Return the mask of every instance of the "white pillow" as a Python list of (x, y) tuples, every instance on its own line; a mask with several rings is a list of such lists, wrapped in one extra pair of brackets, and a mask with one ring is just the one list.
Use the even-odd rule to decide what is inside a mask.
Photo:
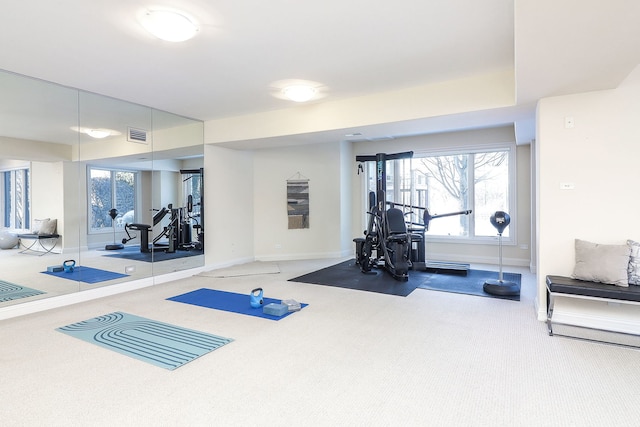
[(57, 225), (57, 219), (48, 219), (43, 221), (40, 227), (38, 234), (43, 235), (51, 235), (56, 233)]
[(582, 240), (575, 239), (575, 267), (572, 277), (576, 279), (615, 285), (623, 287), (628, 287), (628, 275), (627, 271), (630, 257), (631, 249), (629, 245), (608, 245), (598, 244)]
[(628, 283), (631, 285), (640, 285), (640, 242), (632, 240), (627, 240), (627, 243), (630, 247), (631, 252), (628, 267)]
[(34, 219), (33, 222), (33, 226), (31, 230), (32, 233), (35, 234), (39, 234), (42, 226), (43, 222), (48, 221), (49, 221), (49, 218), (44, 218), (46, 219)]

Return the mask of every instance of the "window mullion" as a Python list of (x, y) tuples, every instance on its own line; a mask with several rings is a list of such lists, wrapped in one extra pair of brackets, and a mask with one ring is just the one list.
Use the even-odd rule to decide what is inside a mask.
[[(117, 185), (116, 181), (117, 173), (116, 171), (110, 171), (111, 181), (112, 190), (111, 195), (111, 204), (110, 209), (117, 208), (116, 204), (117, 198)], [(114, 228), (114, 222), (112, 219), (110, 226), (112, 228)]]
[(10, 196), (11, 202), (11, 220), (10, 218), (11, 227), (14, 228), (16, 227), (16, 205), (17, 191), (16, 174), (15, 170), (11, 172), (11, 198)]
[[(470, 210), (475, 211), (475, 190), (476, 192), (475, 183), (475, 154), (469, 154), (469, 164), (467, 177), (468, 181), (468, 191), (466, 203), (467, 203), (467, 209), (472, 209)], [(469, 224), (469, 238), (476, 238), (475, 229), (475, 222), (472, 216), (468, 222)]]

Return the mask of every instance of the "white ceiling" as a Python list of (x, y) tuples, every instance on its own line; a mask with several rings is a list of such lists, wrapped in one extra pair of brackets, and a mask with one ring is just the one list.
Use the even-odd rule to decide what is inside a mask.
[[(427, 117), (366, 127), (367, 138), (388, 137), (508, 123), (515, 123), (520, 144), (534, 139), (535, 102), (542, 97), (613, 88), (640, 62), (640, 2), (636, 0), (399, 0), (325, 0), (318, 2), (295, 0), (132, 0), (117, 2), (110, 0), (32, 0), (28, 1), (0, 0), (0, 68), (206, 121), (292, 107), (291, 103), (272, 96), (271, 82), (293, 78), (317, 81), (326, 86), (324, 102), (409, 88), (505, 70), (514, 70), (516, 98), (512, 107), (488, 111), (464, 112), (447, 117)], [(196, 38), (181, 44), (165, 43), (143, 32), (135, 17), (144, 7), (173, 6), (194, 16), (202, 28)], [(337, 130), (304, 136), (316, 140), (345, 137)]]

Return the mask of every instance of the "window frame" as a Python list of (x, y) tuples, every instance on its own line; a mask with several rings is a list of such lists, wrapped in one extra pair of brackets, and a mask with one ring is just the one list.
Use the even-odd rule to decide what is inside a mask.
[[(1, 187), (0, 192), (1, 196), (0, 201), (0, 206), (2, 210), (2, 218), (3, 227), (14, 229), (27, 230), (31, 228), (31, 167), (15, 167), (0, 170), (0, 183)], [(22, 203), (22, 211), (23, 215), (21, 227), (18, 227), (15, 220), (16, 210), (16, 174), (22, 173), (23, 190), (20, 195), (20, 199)], [(11, 187), (9, 194), (11, 206), (11, 211), (7, 213), (7, 186)], [(7, 181), (7, 174), (11, 175), (11, 180)], [(10, 215), (8, 224), (6, 221), (8, 214)]]
[[(517, 241), (517, 214), (516, 210), (517, 204), (517, 151), (514, 143), (495, 143), (489, 144), (451, 147), (447, 148), (414, 150), (411, 162), (414, 162), (421, 157), (450, 156), (503, 151), (507, 151), (508, 171), (508, 188), (507, 192), (508, 203), (507, 212), (510, 216), (509, 235), (501, 237), (504, 245), (514, 245)], [(488, 244), (497, 243), (497, 230), (495, 236), (475, 236), (475, 229), (475, 185), (469, 185), (468, 199), (468, 209), (474, 211), (470, 215), (474, 216), (469, 222), (469, 234), (465, 236), (449, 236), (426, 233), (429, 242), (434, 243)], [(371, 166), (366, 168), (366, 179), (363, 187), (364, 193), (364, 206), (367, 207), (368, 194)], [(469, 182), (473, 184), (475, 168), (468, 175)], [(391, 160), (398, 163), (403, 160)], [(398, 182), (398, 178), (394, 175), (394, 179)], [(435, 215), (440, 212), (430, 212)], [(366, 211), (364, 215), (366, 225)], [(373, 169), (375, 174), (375, 163)], [(386, 180), (389, 181), (389, 175)]]
[[(86, 173), (87, 189), (87, 231), (88, 235), (98, 235), (108, 233), (113, 233), (114, 229), (118, 232), (118, 228), (114, 227), (112, 221), (111, 225), (98, 229), (91, 226), (92, 210), (91, 200), (92, 184), (91, 170), (95, 170), (106, 171), (110, 172), (112, 207), (113, 205), (113, 201), (117, 199), (116, 192), (116, 184), (115, 175), (119, 172), (134, 173), (134, 220), (137, 216), (137, 212), (139, 211), (140, 202), (139, 198), (140, 190), (140, 171), (138, 170), (123, 168), (118, 168), (96, 165), (87, 165)], [(120, 212), (120, 214), (124, 214), (126, 212)]]
[(195, 172), (196, 171), (181, 172), (182, 182), (182, 190), (184, 206), (187, 206), (187, 201), (188, 195), (193, 195), (194, 191), (193, 186), (194, 180), (197, 179), (197, 186), (200, 193), (197, 198), (193, 196), (193, 210), (190, 216), (197, 218), (196, 222), (201, 223), (201, 210), (200, 199), (202, 196), (202, 185), (203, 175), (201, 171)]

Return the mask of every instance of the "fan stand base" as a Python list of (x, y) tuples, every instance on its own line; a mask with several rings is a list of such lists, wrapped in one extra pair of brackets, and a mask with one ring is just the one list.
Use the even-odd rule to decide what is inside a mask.
[(112, 243), (114, 244), (108, 244), (105, 246), (105, 250), (119, 250), (124, 248), (124, 245), (116, 243)]

